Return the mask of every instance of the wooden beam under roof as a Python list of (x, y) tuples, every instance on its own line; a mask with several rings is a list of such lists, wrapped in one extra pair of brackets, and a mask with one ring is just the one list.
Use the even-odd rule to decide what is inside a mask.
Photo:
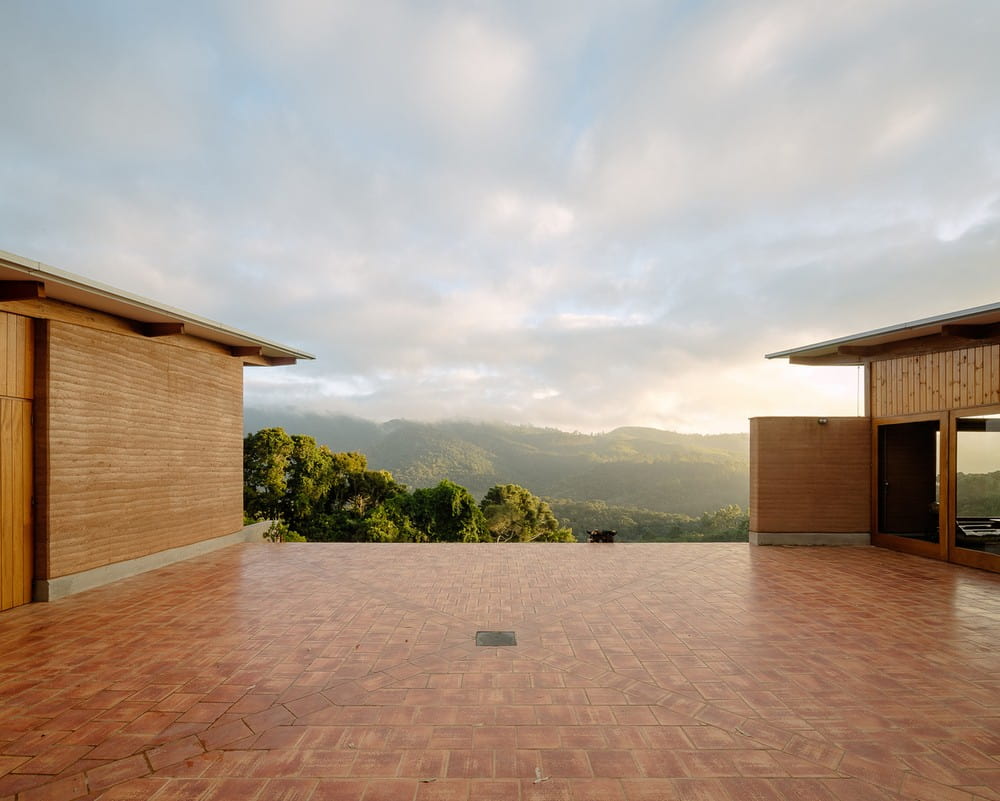
[(141, 323), (141, 331), (145, 337), (158, 337), (183, 334), (185, 333), (185, 327), (184, 323), (176, 322), (149, 322), (145, 323)]
[(882, 358), (888, 358), (919, 355), (927, 353), (954, 350), (966, 347), (973, 341), (977, 344), (1000, 344), (1000, 325), (994, 331), (992, 326), (974, 326), (976, 337), (970, 336), (972, 332), (966, 331), (960, 336), (950, 330), (939, 333), (874, 345), (842, 345), (837, 348), (837, 354), (860, 360), (876, 360)]
[(808, 366), (852, 366), (863, 363), (863, 359), (855, 357), (849, 357), (844, 354), (835, 352), (813, 356), (793, 356), (789, 357), (789, 364)]
[(238, 357), (260, 357), (262, 354), (262, 346), (231, 346), (230, 350), (233, 356)]
[(943, 325), (941, 330), (943, 335), (973, 341), (979, 341), (995, 337), (1000, 336), (1000, 324), (956, 324), (954, 325)]
[(15, 301), (41, 299), (45, 298), (45, 286), (43, 282), (14, 280), (15, 281), (0, 281), (0, 301)]

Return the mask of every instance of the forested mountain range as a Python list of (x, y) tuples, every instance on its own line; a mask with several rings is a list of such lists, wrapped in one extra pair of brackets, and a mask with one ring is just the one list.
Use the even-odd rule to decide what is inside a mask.
[(748, 434), (688, 435), (650, 428), (628, 427), (593, 435), (537, 427), (462, 421), (427, 423), (400, 420), (378, 423), (348, 416), (307, 414), (283, 410), (246, 408), (244, 427), (247, 433), (270, 427), (310, 435), (336, 452), (355, 451), (366, 454), (370, 469), (389, 470), (397, 480), (414, 488), (430, 487), (445, 479), (466, 487), (479, 498), (493, 485), (516, 483), (543, 497), (576, 501), (602, 501), (610, 505), (694, 517), (735, 503), (746, 509), (748, 501)]

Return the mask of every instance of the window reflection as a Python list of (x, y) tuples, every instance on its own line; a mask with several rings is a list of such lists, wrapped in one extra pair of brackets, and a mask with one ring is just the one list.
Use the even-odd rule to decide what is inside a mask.
[(956, 546), (961, 548), (1000, 554), (1000, 414), (960, 417), (957, 422), (956, 487)]

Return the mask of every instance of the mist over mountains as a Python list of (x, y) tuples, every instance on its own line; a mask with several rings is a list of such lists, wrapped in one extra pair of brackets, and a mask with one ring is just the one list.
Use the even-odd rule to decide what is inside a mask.
[(748, 505), (748, 463), (749, 439), (747, 434), (693, 435), (640, 427), (625, 427), (597, 435), (570, 433), (554, 429), (486, 422), (453, 421), (430, 423), (396, 420), (380, 423), (343, 415), (325, 415), (282, 409), (246, 408), (243, 427), (247, 433), (270, 427), (281, 427), (291, 434), (308, 434), (335, 452), (356, 451), (366, 455), (370, 469), (387, 469), (399, 481), (411, 487), (429, 487), (446, 478), (467, 488), (478, 498), (495, 484), (518, 483), (541, 497), (579, 501), (603, 501), (610, 505), (693, 516), (732, 504)]

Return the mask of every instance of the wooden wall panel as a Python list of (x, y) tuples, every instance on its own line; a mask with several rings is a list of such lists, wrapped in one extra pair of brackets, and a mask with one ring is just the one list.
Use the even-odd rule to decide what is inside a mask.
[(819, 424), (816, 417), (764, 417), (750, 419), (751, 440), (750, 531), (772, 533), (861, 533), (870, 531), (871, 455), (871, 427), (869, 418), (828, 418), (827, 424)]
[(0, 396), (0, 611), (30, 602), (33, 571), (33, 541), (31, 500), (32, 486), (32, 472), (31, 401)]
[(0, 610), (30, 602), (33, 571), (32, 470), (32, 405), (34, 372), (33, 367), (33, 319), (0, 311)]
[(15, 398), (29, 399), (33, 398), (33, 349), (32, 326), (34, 321), (30, 318), (0, 311), (0, 396)]
[(47, 543), (43, 578), (53, 578), (231, 533), (242, 526), (242, 363), (236, 358), (49, 320), (46, 360), (47, 390), (46, 440), (43, 447), (48, 477), (45, 516)]
[(872, 414), (877, 417), (887, 417), (931, 413), (1000, 403), (1000, 345), (982, 345), (941, 352), (873, 361), (869, 386)]

